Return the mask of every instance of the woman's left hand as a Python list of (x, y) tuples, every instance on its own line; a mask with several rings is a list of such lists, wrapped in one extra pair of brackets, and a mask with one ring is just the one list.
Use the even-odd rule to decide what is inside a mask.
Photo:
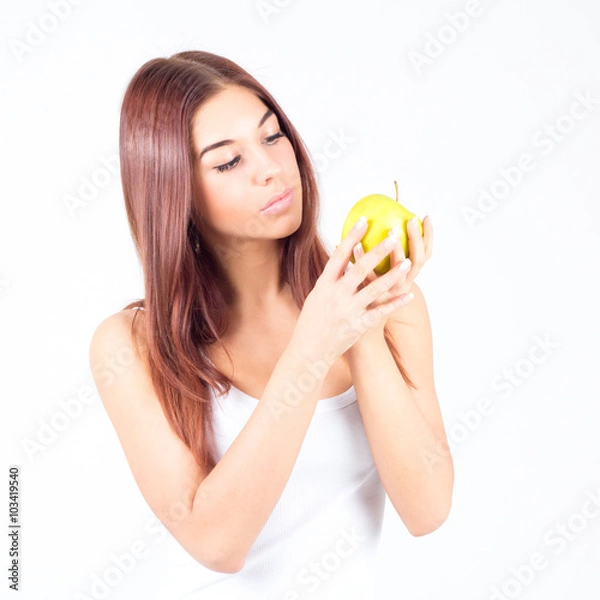
[[(430, 217), (426, 216), (423, 220), (423, 236), (421, 232), (416, 217), (409, 221), (407, 225), (409, 258), (405, 258), (402, 244), (398, 243), (390, 254), (390, 268), (406, 260), (410, 263), (410, 267), (402, 278), (383, 295), (379, 296), (378, 302), (371, 307), (374, 308), (383, 302), (387, 302), (399, 296), (404, 296), (406, 305), (413, 298), (409, 295), (413, 281), (425, 263), (431, 256), (433, 248), (433, 231)], [(372, 270), (360, 285), (359, 290), (378, 278), (377, 274)], [(353, 256), (357, 260), (364, 255), (362, 244), (358, 244)]]

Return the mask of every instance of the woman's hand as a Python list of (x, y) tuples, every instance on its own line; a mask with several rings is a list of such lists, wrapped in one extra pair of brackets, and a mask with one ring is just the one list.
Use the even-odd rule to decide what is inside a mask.
[[(354, 265), (349, 265), (353, 249), (361, 240), (366, 232), (366, 223), (361, 229), (358, 222), (336, 248), (305, 301), (294, 330), (294, 337), (303, 353), (318, 358), (324, 358), (330, 365), (342, 355), (367, 331), (382, 330), (388, 318), (396, 308), (404, 303), (397, 298), (406, 284), (406, 276), (397, 265), (402, 261), (397, 258), (403, 256), (399, 236), (395, 236), (395, 247), (388, 246), (385, 239), (356, 261)], [(392, 268), (380, 277), (375, 277), (373, 270), (386, 256), (397, 252), (399, 246), (400, 256), (396, 253)], [(418, 264), (424, 262), (425, 250), (413, 241), (410, 251)]]
[[(408, 269), (404, 271), (404, 276), (385, 293), (369, 306), (373, 308), (394, 298), (403, 295), (402, 304), (407, 304), (414, 297), (410, 292), (412, 283), (427, 260), (431, 257), (433, 248), (433, 230), (430, 216), (426, 216), (423, 221), (424, 229), (423, 236), (421, 236), (416, 216), (407, 223), (409, 255), (412, 258), (405, 258), (402, 244), (398, 243), (390, 254), (391, 269), (403, 261), (408, 265)], [(372, 269), (358, 289), (360, 289), (374, 281), (379, 277)], [(353, 254), (356, 261), (365, 255), (361, 242), (354, 247)]]

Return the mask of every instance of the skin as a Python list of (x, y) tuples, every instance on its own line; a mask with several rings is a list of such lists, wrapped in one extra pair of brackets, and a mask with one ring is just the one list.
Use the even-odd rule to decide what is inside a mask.
[[(268, 108), (253, 92), (240, 86), (229, 86), (206, 102), (195, 114), (192, 121), (192, 142), (195, 154), (195, 177), (199, 192), (197, 208), (202, 219), (204, 236), (218, 254), (234, 293), (230, 309), (239, 322), (250, 322), (274, 314), (284, 306), (292, 306), (290, 287), (279, 280), (279, 259), (284, 239), (299, 229), (302, 219), (302, 184), (295, 154), (287, 136), (271, 138), (281, 131), (277, 115), (272, 113), (259, 129), (258, 124)], [(261, 208), (274, 196), (288, 188), (293, 188), (292, 204), (286, 211), (273, 215), (261, 213)], [(211, 150), (198, 159), (203, 148), (225, 139), (233, 139), (234, 143)], [(232, 162), (232, 167), (220, 172), (215, 168)]]

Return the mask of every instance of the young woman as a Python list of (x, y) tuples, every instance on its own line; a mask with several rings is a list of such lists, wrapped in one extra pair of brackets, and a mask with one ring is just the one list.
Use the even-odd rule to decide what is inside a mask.
[[(190, 51), (146, 62), (127, 86), (122, 106), (120, 132), (121, 175), (127, 216), (144, 275), (145, 297), (99, 323), (90, 343), (90, 359), (97, 388), (142, 495), (168, 531), (169, 562), (163, 575), (158, 598), (215, 599), (374, 598), (374, 564), (386, 493), (411, 534), (421, 536), (439, 527), (450, 511), (454, 471), (433, 382), (431, 330), (423, 294), (413, 280), (432, 251), (432, 223), (426, 217), (424, 234), (409, 225), (410, 259), (405, 259), (397, 234), (365, 254), (358, 249), (366, 228), (355, 227), (329, 257), (317, 231), (319, 199), (313, 168), (301, 138), (274, 98), (246, 71), (228, 59), (205, 52)], [(379, 278), (372, 269), (389, 254), (393, 267)], [(115, 365), (109, 375), (94, 368), (99, 364)]]

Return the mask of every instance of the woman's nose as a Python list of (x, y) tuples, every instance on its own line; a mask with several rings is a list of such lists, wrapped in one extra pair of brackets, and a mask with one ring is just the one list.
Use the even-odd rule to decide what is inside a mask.
[(269, 153), (267, 149), (262, 151), (258, 151), (256, 155), (256, 171), (258, 179), (262, 182), (277, 175), (282, 171), (282, 167), (279, 161), (275, 160)]

